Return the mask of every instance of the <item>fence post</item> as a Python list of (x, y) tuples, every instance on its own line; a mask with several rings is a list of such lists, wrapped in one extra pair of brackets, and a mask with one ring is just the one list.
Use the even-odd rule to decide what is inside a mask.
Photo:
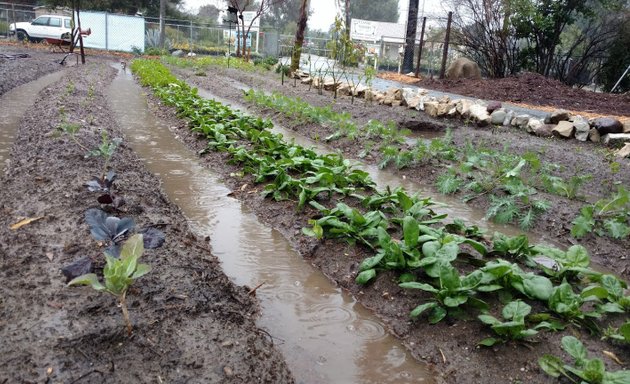
[(449, 11), (446, 31), (444, 44), (442, 61), (440, 75), (439, 79), (444, 79), (445, 76), (446, 64), (448, 53), (448, 49), (450, 37), (450, 33), (452, 18), (452, 11)]
[(108, 50), (108, 40), (109, 36), (108, 25), (108, 12), (105, 12), (105, 50)]
[(190, 24), (190, 37), (189, 52), (190, 56), (192, 56), (193, 40), (193, 24), (191, 19)]
[(419, 50), (417, 64), (415, 74), (419, 79), (419, 75), (421, 63), (422, 53), (424, 40), (424, 36), (426, 21), (427, 17), (423, 17), (422, 25), (421, 30), (421, 35), (419, 45)]

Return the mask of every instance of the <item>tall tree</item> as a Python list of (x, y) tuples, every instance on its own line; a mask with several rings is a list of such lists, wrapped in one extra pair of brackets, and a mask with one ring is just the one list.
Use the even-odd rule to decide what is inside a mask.
[(345, 25), (344, 33), (346, 34), (347, 38), (349, 38), (350, 34), (351, 19), (352, 15), (351, 0), (336, 0), (336, 7), (341, 13), (344, 17), (343, 18)]
[(407, 21), (407, 25), (403, 60), (402, 65), (402, 72), (407, 73), (413, 71), (414, 60), (414, 49), (416, 34), (418, 18), (419, 0), (410, 0)]
[(513, 10), (510, 0), (453, 0), (451, 7), (454, 11), (453, 18), (453, 40), (454, 46), (458, 46), (463, 53), (477, 63), (486, 75), (493, 78), (502, 77), (516, 73), (519, 68), (519, 43), (515, 36), (516, 32), (510, 20)]
[(197, 17), (204, 19), (209, 20), (213, 23), (217, 23), (221, 10), (214, 5), (209, 4), (211, 5), (206, 5), (200, 6), (198, 11), (197, 13)]
[[(83, 10), (105, 11), (113, 13), (122, 13), (130, 15), (134, 15), (138, 12), (142, 12), (146, 16), (155, 17), (159, 16), (160, 0), (82, 0), (81, 5)], [(170, 17), (180, 18), (184, 18), (183, 14), (176, 9), (185, 0), (169, 0), (166, 9), (166, 15)], [(70, 0), (43, 0), (43, 4), (51, 6), (66, 6), (70, 4)]]
[[(240, 28), (242, 32), (242, 44), (236, 46), (238, 51), (240, 47), (240, 55), (245, 57), (248, 35), (255, 21), (261, 17), (264, 13), (268, 12), (270, 8), (276, 4), (279, 4), (287, 0), (259, 0), (256, 2), (253, 0), (229, 0), (229, 5), (237, 9), (241, 27)], [(255, 13), (248, 25), (247, 26), (243, 16), (243, 12), (251, 9)]]
[(371, 0), (353, 0), (350, 4), (350, 13), (352, 18), (385, 22), (397, 22), (399, 18), (398, 5), (398, 0), (381, 0), (377, 1)]
[(566, 27), (573, 24), (580, 15), (586, 16), (590, 14), (590, 0), (540, 0), (535, 2), (525, 1), (514, 2), (515, 10), (512, 20), (516, 28), (517, 37), (527, 39), (528, 45), (524, 52), (529, 64), (537, 72), (545, 76), (549, 76), (552, 70), (557, 48), (561, 42), (561, 36)]
[[(296, 25), (296, 21), (300, 19), (300, 12), (302, 0), (287, 0), (283, 2), (274, 4), (270, 7), (269, 11), (262, 16), (262, 20), (264, 23), (265, 27), (269, 27), (277, 30), (281, 33), (286, 34), (294, 29)], [(310, 9), (307, 11), (309, 16), (313, 13)]]
[(164, 49), (165, 39), (165, 24), (166, 4), (167, 0), (160, 0), (159, 17), (159, 45), (160, 49)]
[(294, 47), (292, 55), (290, 71), (295, 72), (299, 67), (300, 60), (304, 37), (305, 32), (307, 25), (308, 18), (309, 0), (302, 0), (302, 3), (300, 7), (300, 15), (297, 24), (297, 30), (295, 36), (295, 40)]

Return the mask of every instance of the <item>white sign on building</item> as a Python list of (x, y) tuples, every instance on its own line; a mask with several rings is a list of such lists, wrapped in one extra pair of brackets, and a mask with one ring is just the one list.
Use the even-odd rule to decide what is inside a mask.
[[(245, 11), (247, 12), (243, 12), (243, 19), (246, 30), (256, 15), (256, 12), (250, 11)], [(259, 17), (254, 20), (254, 21), (251, 27), (251, 31), (255, 31), (259, 30), (260, 26), (260, 17)]]
[(375, 41), (380, 39), (380, 36), (377, 36), (377, 23), (373, 21), (357, 19), (351, 19), (351, 39), (357, 40), (370, 41)]

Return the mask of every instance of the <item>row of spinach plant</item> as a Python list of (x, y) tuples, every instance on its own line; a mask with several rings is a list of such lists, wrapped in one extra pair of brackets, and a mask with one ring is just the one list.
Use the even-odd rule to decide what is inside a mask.
[[(159, 62), (137, 59), (131, 66), (143, 85), (150, 86), (158, 97), (177, 110), (179, 117), (187, 119), (190, 129), (204, 136), (208, 142), (206, 149), (230, 154), (230, 161), (241, 166), (243, 174), (251, 174), (256, 182), (264, 184), (263, 193), (277, 200), (288, 199), (295, 201), (298, 210), (307, 204), (319, 212), (302, 232), (318, 238), (338, 238), (366, 248), (372, 254), (361, 262), (356, 280), (357, 284), (366, 284), (375, 279), (378, 273), (386, 270), (395, 272), (402, 288), (424, 291), (429, 297), (411, 311), (411, 317), (417, 318), (426, 313), (431, 323), (437, 323), (447, 317), (466, 311), (477, 311), (479, 320), (495, 331), (495, 335), (479, 342), (483, 345), (491, 345), (513, 339), (526, 339), (541, 330), (559, 331), (569, 324), (588, 327), (594, 332), (600, 332), (599, 320), (610, 314), (623, 317), (630, 309), (630, 297), (625, 294), (627, 283), (612, 275), (591, 270), (589, 254), (582, 246), (575, 245), (565, 251), (541, 245), (530, 245), (526, 236), (509, 237), (496, 232), (489, 241), (477, 226), (469, 226), (458, 220), (448, 223), (446, 215), (436, 212), (437, 205), (432, 199), (408, 194), (404, 189), (377, 191), (367, 173), (352, 168), (347, 160), (336, 154), (322, 155), (283, 140), (281, 135), (270, 133), (270, 122), (232, 110), (216, 101), (199, 98), (196, 91), (177, 79)], [(626, 319), (610, 339), (628, 343)], [(492, 315), (499, 310), (488, 303), (505, 303), (500, 319)], [(531, 315), (532, 307), (527, 301), (544, 310)], [(630, 378), (630, 371), (618, 371), (619, 377)]]
[[(405, 139), (408, 132), (397, 127), (395, 123), (383, 124), (377, 121), (370, 121), (364, 126), (357, 125), (348, 113), (337, 113), (328, 106), (322, 107), (313, 106), (298, 98), (291, 98), (276, 92), (269, 94), (251, 89), (245, 92), (245, 101), (277, 111), (299, 123), (314, 123), (336, 130), (324, 140), (334, 140), (344, 137), (352, 140), (363, 139), (367, 150), (358, 156), (362, 157), (376, 144), (370, 140), (379, 139), (378, 150), (381, 157), (378, 167), (383, 168), (392, 163), (398, 169), (431, 161), (447, 168), (436, 180), (436, 189), (443, 194), (463, 193), (463, 200), (467, 202), (485, 195), (489, 201), (486, 217), (498, 223), (516, 223), (523, 229), (530, 229), (535, 223), (537, 218), (551, 207), (550, 202), (539, 197), (539, 190), (573, 200), (586, 201), (581, 192), (582, 187), (592, 179), (591, 175), (575, 175), (566, 179), (558, 176), (559, 167), (555, 164), (543, 163), (536, 153), (530, 152), (518, 156), (506, 150), (496, 151), (468, 142), (462, 151), (456, 149), (448, 130), (445, 136), (427, 141), (419, 140), (409, 149)], [(630, 237), (630, 201), (627, 190), (619, 185), (615, 193), (592, 204), (585, 205), (572, 223), (571, 234), (577, 239), (590, 233), (620, 239)]]

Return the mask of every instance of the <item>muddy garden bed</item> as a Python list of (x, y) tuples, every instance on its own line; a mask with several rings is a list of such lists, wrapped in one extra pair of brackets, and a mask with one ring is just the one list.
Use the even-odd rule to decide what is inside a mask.
[[(67, 69), (64, 79), (45, 89), (20, 125), (7, 170), (0, 181), (0, 195), (3, 213), (0, 223), (2, 289), (0, 334), (5, 342), (0, 349), (0, 378), (8, 382), (70, 382), (80, 378), (87, 382), (124, 382), (135, 371), (134, 382), (184, 382), (187, 377), (193, 382), (292, 382), (291, 374), (266, 334), (255, 327), (256, 303), (245, 287), (234, 287), (223, 274), (206, 241), (193, 237), (178, 209), (164, 197), (156, 177), (148, 173), (124, 141), (110, 163), (119, 174), (118, 189), (126, 201), (122, 216), (132, 216), (138, 227), (156, 226), (166, 233), (165, 247), (146, 251), (143, 260), (153, 266), (154, 271), (140, 280), (130, 294), (130, 308), (135, 326), (134, 337), (126, 338), (113, 298), (79, 289), (66, 289), (59, 268), (84, 255), (101, 260), (102, 247), (91, 239), (83, 212), (99, 205), (82, 184), (102, 169), (98, 159), (85, 160), (80, 149), (66, 137), (54, 137), (60, 119), (59, 108), (86, 126), (80, 138), (95, 147), (103, 129), (112, 137), (123, 136), (111, 114), (106, 97), (101, 93), (116, 73), (107, 59), (90, 59), (88, 65)], [(370, 253), (365, 249), (335, 240), (316, 240), (300, 233), (316, 212), (309, 208), (296, 214), (294, 202), (263, 199), (251, 178), (235, 177), (239, 170), (223, 153), (209, 152), (200, 160), (223, 179), (237, 197), (266, 223), (281, 231), (303, 256), (374, 311), (417, 359), (430, 363), (437, 373), (436, 382), (463, 383), (502, 382), (557, 382), (539, 369), (537, 359), (546, 352), (561, 356), (560, 339), (564, 334), (575, 334), (586, 340), (589, 353), (601, 357), (605, 349), (627, 362), (628, 348), (590, 337), (586, 329), (573, 327), (563, 333), (540, 333), (532, 344), (511, 342), (484, 349), (476, 344), (491, 332), (473, 317), (451, 318), (436, 325), (410, 320), (408, 311), (428, 296), (400, 289), (393, 273), (382, 273), (368, 286), (359, 286), (354, 281), (359, 263)], [(615, 173), (600, 147), (593, 144), (543, 139), (512, 130), (473, 129), (453, 121), (433, 120), (415, 111), (368, 104), (342, 97), (331, 105), (335, 111), (348, 111), (360, 125), (372, 119), (395, 122), (401, 126), (442, 132), (450, 125), (455, 145), (462, 146), (469, 141), (500, 149), (508, 142), (513, 152), (537, 151), (543, 160), (559, 164), (568, 175), (587, 173), (594, 175), (586, 188), (590, 197), (605, 196), (616, 181), (630, 187), (630, 165), (624, 159)], [(569, 236), (570, 224), (583, 203), (548, 195), (554, 207), (540, 218), (532, 231), (565, 247), (578, 242), (588, 249), (594, 261), (628, 279), (630, 242), (589, 235), (578, 241)], [(331, 95), (319, 95), (302, 85), (282, 84), (274, 73), (252, 73), (208, 67), (203, 77), (187, 70), (173, 69), (180, 77), (220, 97), (244, 104), (242, 86), (277, 91), (322, 107), (331, 103)], [(174, 109), (150, 97), (150, 107), (197, 153), (207, 144), (189, 131), (186, 122), (177, 118)], [(269, 109), (256, 111), (314, 140), (333, 134), (335, 128), (309, 123), (299, 124)], [(11, 76), (18, 68), (39, 67), (53, 56), (31, 51), (32, 60), (2, 62), (0, 84), (19, 85), (21, 80)], [(389, 167), (387, 171), (426, 184), (433, 184), (442, 166), (434, 162), (399, 170)], [(326, 144), (348, 157), (357, 158), (365, 145), (364, 141), (343, 139)], [(45, 217), (15, 231), (9, 229), (20, 217)], [(372, 152), (363, 159), (368, 163), (378, 163), (378, 153)], [(623, 369), (613, 359), (604, 359), (608, 369)], [(73, 84), (72, 97), (65, 95), (69, 78)], [(23, 81), (38, 78), (40, 72), (35, 71)], [(474, 203), (484, 210), (486, 202), (480, 199)], [(616, 324), (623, 316), (611, 317)]]
[[(98, 270), (104, 265), (103, 244), (92, 239), (84, 217), (88, 209), (101, 207), (95, 194), (85, 188), (84, 183), (102, 172), (103, 158), (84, 158), (85, 152), (67, 136), (60, 135), (57, 127), (67, 119), (85, 124), (77, 135), (82, 144), (91, 148), (99, 146), (103, 131), (111, 138), (124, 136), (113, 115), (104, 92), (117, 72), (111, 65), (111, 60), (89, 59), (89, 64), (66, 69), (58, 65), (59, 55), (28, 51), (30, 58), (3, 61), (0, 84), (6, 89), (37, 78), (46, 71), (64, 69), (63, 79), (43, 89), (25, 115), (16, 133), (10, 159), (0, 181), (0, 269), (2, 284), (0, 298), (0, 333), (3, 341), (0, 350), (0, 382), (6, 383), (199, 382), (293, 382), (292, 375), (269, 336), (255, 325), (259, 305), (248, 287), (235, 286), (225, 275), (206, 240), (195, 238), (179, 209), (166, 198), (157, 179), (123, 141), (112, 157), (110, 165), (118, 174), (116, 193), (125, 198), (125, 205), (109, 214), (133, 219), (137, 228), (154, 227), (164, 232), (167, 241), (161, 248), (145, 250), (142, 260), (154, 269), (131, 288), (127, 299), (134, 328), (132, 337), (127, 336), (114, 297), (85, 288), (68, 288), (59, 269), (82, 257), (90, 257)], [(16, 230), (9, 227), (23, 218), (40, 218)]]

